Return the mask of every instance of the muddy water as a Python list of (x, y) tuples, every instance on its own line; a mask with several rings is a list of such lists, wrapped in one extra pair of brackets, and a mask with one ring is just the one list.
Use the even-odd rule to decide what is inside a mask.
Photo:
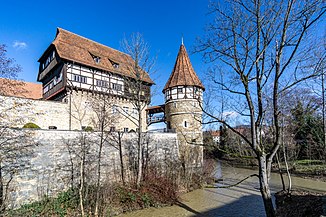
[[(177, 217), (200, 216), (214, 216), (218, 217), (241, 216), (265, 216), (263, 204), (260, 194), (258, 181), (256, 177), (251, 177), (236, 187), (228, 188), (207, 188), (191, 192), (183, 195), (180, 203), (171, 207), (153, 208), (137, 211), (121, 215), (118, 217)], [(256, 172), (252, 170), (227, 167), (219, 167), (216, 172), (216, 176), (224, 180), (218, 185), (224, 185), (233, 184), (242, 179)], [(326, 182), (320, 182), (312, 180), (295, 177), (292, 178), (293, 188), (322, 192), (326, 192)], [(281, 190), (281, 182), (278, 174), (272, 174), (271, 183), (272, 193)]]

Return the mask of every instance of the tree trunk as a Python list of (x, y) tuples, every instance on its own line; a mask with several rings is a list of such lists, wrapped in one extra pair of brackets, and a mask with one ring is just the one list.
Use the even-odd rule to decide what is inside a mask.
[(118, 132), (118, 142), (119, 152), (120, 162), (121, 176), (123, 185), (125, 185), (125, 181), (124, 168), (123, 158), (122, 145), (121, 136), (122, 138), (121, 132)]
[[(102, 123), (101, 130), (101, 134), (99, 147), (98, 158), (98, 165), (97, 176), (96, 193), (95, 211), (95, 216), (99, 216), (99, 205), (100, 191), (100, 187), (101, 169), (101, 161), (102, 151), (104, 140), (104, 123)], [(104, 121), (104, 118), (103, 119)]]
[(269, 185), (268, 170), (266, 160), (266, 155), (264, 154), (261, 156), (259, 156), (259, 177), (260, 187), (260, 191), (262, 195), (263, 200), (266, 214), (267, 217), (276, 217), (275, 212), (273, 204)]
[(141, 133), (141, 129), (139, 128), (138, 132), (137, 149), (138, 153), (136, 154), (138, 154), (137, 158), (138, 162), (137, 175), (137, 183), (136, 181), (137, 189), (140, 185), (142, 174), (142, 151), (141, 136), (142, 136)]
[(84, 159), (82, 159), (80, 163), (80, 181), (79, 196), (80, 202), (81, 216), (83, 217), (85, 216), (84, 209), (83, 201), (84, 181)]
[(4, 198), (3, 200), (4, 196), (3, 187), (3, 181), (2, 170), (2, 166), (0, 163), (0, 213), (4, 208)]
[(138, 109), (137, 107), (138, 113), (138, 129), (139, 127), (137, 134), (138, 134), (137, 147), (138, 154), (137, 158), (138, 162), (137, 178), (137, 182), (136, 183), (138, 189), (139, 187), (141, 182), (142, 174), (142, 137), (141, 139), (142, 133), (142, 109), (142, 105), (140, 93), (142, 89), (141, 87), (141, 83), (139, 83), (138, 91), (139, 90), (137, 97), (138, 97), (137, 100)]
[(282, 172), (280, 163), (279, 158), (278, 152), (276, 155), (276, 159), (277, 163), (280, 176), (282, 184), (283, 191), (287, 190), (286, 189), (283, 176), (283, 172)]

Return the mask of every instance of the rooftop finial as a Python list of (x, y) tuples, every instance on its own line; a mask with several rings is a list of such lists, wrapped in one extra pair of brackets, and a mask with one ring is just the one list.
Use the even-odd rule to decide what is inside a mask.
[(183, 39), (183, 35), (182, 33), (181, 44), (184, 45)]

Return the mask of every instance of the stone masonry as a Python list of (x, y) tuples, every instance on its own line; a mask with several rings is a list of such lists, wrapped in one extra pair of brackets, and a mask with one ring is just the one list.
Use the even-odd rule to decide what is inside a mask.
[[(87, 176), (86, 178), (90, 183), (96, 176), (96, 158), (99, 146), (98, 147), (100, 133), (96, 132), (68, 131), (54, 130), (12, 130), (12, 134), (18, 134), (22, 132), (28, 132), (30, 138), (22, 138), (21, 143), (29, 142), (32, 146), (31, 154), (28, 158), (28, 162), (24, 161), (24, 169), (15, 174), (14, 178), (11, 184), (11, 188), (9, 196), (10, 202), (8, 207), (17, 207), (23, 204), (42, 199), (45, 196), (54, 196), (59, 192), (67, 189), (74, 184), (78, 184), (78, 176), (82, 146), (88, 150), (85, 160), (87, 164), (85, 167)], [(148, 158), (157, 166), (167, 160), (178, 161), (178, 148), (177, 135), (173, 133), (148, 133), (143, 136), (144, 147), (148, 147)], [(120, 162), (118, 149), (116, 147), (115, 137), (118, 134), (112, 134), (103, 147), (101, 169), (102, 173), (101, 180), (115, 180), (120, 179)], [(136, 133), (125, 133), (122, 138), (124, 161), (132, 160), (136, 145)]]

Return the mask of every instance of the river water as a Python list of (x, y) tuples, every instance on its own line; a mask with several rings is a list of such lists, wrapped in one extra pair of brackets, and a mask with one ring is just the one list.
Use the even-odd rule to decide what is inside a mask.
[[(181, 201), (177, 204), (169, 207), (157, 208), (151, 208), (120, 215), (118, 217), (193, 217), (202, 216), (223, 217), (246, 216), (265, 216), (264, 211), (263, 202), (260, 196), (258, 178), (256, 177), (251, 177), (236, 187), (228, 188), (206, 188), (198, 190), (185, 194), (181, 197)], [(223, 170), (219, 163), (215, 176), (224, 180), (217, 185), (227, 185), (236, 183), (246, 177), (257, 172), (253, 170), (223, 166)], [(319, 192), (326, 192), (326, 182), (323, 182), (295, 177), (292, 177), (292, 182), (293, 188)], [(272, 194), (282, 189), (281, 185), (280, 176), (277, 174), (272, 174), (271, 179), (271, 186)]]

